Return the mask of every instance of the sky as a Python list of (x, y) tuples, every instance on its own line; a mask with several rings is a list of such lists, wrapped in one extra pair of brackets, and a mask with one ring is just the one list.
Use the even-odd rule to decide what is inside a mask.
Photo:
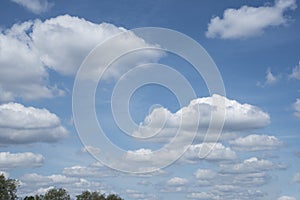
[(196, 1), (120, 0), (105, 1), (89, 0), (60, 1), (52, 0), (2, 0), (0, 6), (0, 170), (5, 176), (19, 181), (18, 196), (41, 194), (54, 187), (64, 187), (73, 198), (85, 190), (118, 194), (126, 200), (167, 199), (207, 199), (211, 200), (224, 199), (300, 200), (300, 33), (300, 20), (299, 3), (295, 0)]

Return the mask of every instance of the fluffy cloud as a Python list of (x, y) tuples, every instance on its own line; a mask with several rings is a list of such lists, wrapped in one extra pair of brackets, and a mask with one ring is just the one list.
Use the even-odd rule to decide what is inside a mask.
[(39, 154), (35, 154), (30, 152), (20, 153), (0, 152), (0, 168), (3, 169), (9, 169), (23, 167), (21, 168), (28, 167), (39, 167), (43, 164), (44, 160), (44, 158), (43, 156)]
[(272, 150), (277, 148), (281, 146), (282, 144), (282, 142), (277, 138), (275, 136), (261, 135), (252, 134), (245, 137), (241, 137), (229, 142), (232, 146), (234, 149), (242, 151), (253, 151), (268, 150)]
[(277, 199), (278, 200), (296, 200), (296, 198), (295, 197), (287, 196), (282, 196)]
[(212, 193), (202, 192), (194, 192), (192, 193), (187, 195), (187, 198), (196, 199), (201, 199), (206, 200), (208, 199), (213, 200), (220, 199), (220, 197), (216, 195), (210, 194)]
[[(98, 24), (93, 23), (82, 18), (74, 17), (68, 15), (64, 15), (42, 21), (41, 20), (27, 21), (20, 24), (15, 24), (9, 29), (1, 31), (0, 36), (0, 90), (1, 92), (0, 101), (8, 101), (18, 97), (26, 99), (51, 98), (65, 93), (54, 84), (49, 84), (49, 78), (48, 67), (62, 75), (74, 75), (77, 71), (83, 60), (96, 45), (117, 34), (126, 32), (126, 29), (106, 23)], [(138, 37), (132, 32), (127, 32), (126, 34), (111, 42), (99, 60), (97, 56), (97, 66), (95, 66), (84, 76), (95, 79), (95, 72), (104, 71), (105, 65), (111, 58), (111, 52), (125, 52), (134, 48), (153, 47), (153, 45), (148, 44), (142, 39)], [(140, 64), (144, 62), (155, 61), (163, 55), (156, 51), (148, 50), (146, 51), (139, 51), (130, 55), (110, 68), (105, 75), (106, 78), (113, 78), (120, 75), (120, 72), (128, 69), (138, 63)]]
[(218, 17), (213, 17), (210, 22), (208, 26), (208, 30), (205, 35), (210, 38), (218, 38), (229, 39), (243, 38), (250, 37), (262, 34), (266, 28), (288, 24), (289, 18), (283, 14), (289, 10), (293, 10), (297, 8), (296, 0), (276, 0), (274, 6), (265, 6), (257, 7), (243, 6), (239, 9), (235, 9), (229, 8), (224, 11), (223, 18)]
[(297, 99), (295, 103), (293, 105), (294, 110), (295, 110), (294, 114), (295, 116), (300, 118), (300, 99)]
[(165, 142), (170, 140), (170, 138), (174, 137), (179, 127), (181, 132), (177, 135), (183, 139), (183, 140), (193, 134), (191, 130), (195, 129), (198, 123), (197, 119), (199, 119), (199, 124), (197, 137), (205, 137), (205, 131), (209, 125), (212, 115), (217, 116), (216, 123), (223, 120), (221, 118), (225, 116), (225, 123), (223, 128), (223, 132), (238, 131), (260, 128), (270, 124), (270, 116), (257, 107), (249, 104), (242, 104), (234, 100), (226, 99), (228, 98), (215, 94), (213, 96), (200, 98), (192, 100), (188, 106), (182, 108), (175, 113), (172, 113), (165, 108), (160, 107), (153, 110), (145, 119), (143, 123), (141, 123), (139, 129), (133, 135), (140, 137), (147, 135), (151, 135), (154, 133), (158, 133), (157, 135), (151, 138), (152, 140)]
[(65, 175), (72, 177), (100, 177), (115, 176), (118, 174), (117, 172), (107, 167), (102, 165), (102, 164), (98, 162), (87, 166), (80, 166), (78, 165), (64, 168), (62, 173)]
[(68, 133), (66, 129), (61, 125), (60, 120), (55, 114), (49, 112), (48, 110), (31, 107), (26, 107), (20, 104), (16, 103), (9, 103), (0, 105), (0, 144), (22, 144), (38, 142), (56, 142), (61, 139), (66, 137)]
[(32, 195), (45, 193), (48, 190), (54, 187), (61, 187), (65, 188), (69, 191), (72, 196), (75, 196), (75, 194), (78, 194), (85, 190), (89, 190), (87, 189), (98, 191), (102, 193), (106, 193), (107, 192), (103, 184), (99, 182), (90, 181), (82, 178), (72, 177), (67, 176), (59, 174), (55, 174), (46, 176), (37, 174), (36, 173), (33, 173), (29, 174), (24, 174), (20, 179), (21, 182), (20, 189), (22, 192), (20, 196)]
[(300, 60), (298, 66), (294, 67), (291, 74), (290, 73), (289, 78), (297, 79), (300, 80)]
[(242, 163), (234, 164), (221, 164), (222, 173), (239, 173), (237, 174), (246, 173), (252, 173), (261, 172), (278, 168), (280, 166), (276, 166), (275, 164), (268, 160), (259, 159), (255, 157), (253, 157), (243, 161)]
[(53, 5), (53, 3), (50, 3), (46, 0), (11, 0), (11, 1), (16, 3), (22, 6), (28, 10), (36, 14), (39, 14), (45, 12), (50, 9)]
[(220, 143), (203, 143), (199, 144), (191, 145), (188, 149), (184, 155), (181, 160), (183, 160), (187, 162), (197, 162), (201, 159), (203, 159), (207, 161), (220, 161), (233, 160), (237, 158), (236, 153), (229, 148)]
[(188, 182), (188, 180), (184, 178), (176, 177), (169, 179), (166, 184), (170, 186), (182, 186), (187, 184)]
[(216, 176), (216, 172), (213, 171), (208, 169), (198, 169), (195, 173), (196, 178), (198, 179), (205, 180), (214, 179)]

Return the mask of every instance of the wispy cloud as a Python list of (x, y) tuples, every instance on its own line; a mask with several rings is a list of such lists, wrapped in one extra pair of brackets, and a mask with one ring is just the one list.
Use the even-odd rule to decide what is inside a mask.
[(287, 24), (290, 19), (283, 13), (288, 10), (294, 10), (297, 6), (295, 0), (277, 0), (273, 6), (265, 6), (257, 7), (243, 6), (238, 9), (232, 9), (232, 8), (224, 10), (223, 18), (218, 17), (213, 17), (210, 22), (208, 26), (208, 30), (205, 35), (209, 38), (216, 38), (231, 39), (244, 38), (256, 36), (262, 34), (266, 28), (271, 27)]
[(292, 72), (289, 76), (289, 78), (293, 79), (297, 79), (300, 80), (300, 62), (299, 60), (299, 64), (293, 68)]
[(272, 72), (270, 68), (268, 68), (266, 72), (265, 81), (263, 83), (259, 82), (257, 82), (257, 86), (264, 87), (273, 85), (278, 82), (278, 81), (280, 78), (280, 76), (275, 76)]
[(295, 110), (294, 114), (295, 116), (300, 118), (300, 99), (297, 99), (295, 103), (293, 105), (294, 110)]
[(45, 12), (49, 10), (54, 4), (55, 3), (50, 3), (46, 0), (10, 0), (13, 2), (18, 4), (22, 6), (31, 12), (35, 14), (40, 14)]

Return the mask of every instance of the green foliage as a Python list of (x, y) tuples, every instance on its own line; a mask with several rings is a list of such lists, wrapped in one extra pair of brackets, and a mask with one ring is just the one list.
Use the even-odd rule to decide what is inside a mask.
[(93, 192), (86, 191), (82, 192), (82, 194), (75, 196), (77, 197), (76, 200), (124, 200), (118, 196), (114, 194), (111, 194), (106, 197), (104, 194), (100, 194), (99, 192)]
[(0, 200), (13, 200), (17, 199), (17, 195), (16, 195), (18, 183), (16, 180), (12, 179), (6, 179), (4, 175), (2, 174), (0, 174)]
[(79, 200), (106, 200), (105, 196), (104, 195), (99, 193), (100, 192), (95, 192), (83, 191), (82, 194), (76, 196), (76, 199)]
[(58, 188), (54, 188), (49, 190), (45, 193), (44, 198), (44, 200), (69, 200), (71, 199), (70, 196), (66, 190), (62, 188), (56, 189)]

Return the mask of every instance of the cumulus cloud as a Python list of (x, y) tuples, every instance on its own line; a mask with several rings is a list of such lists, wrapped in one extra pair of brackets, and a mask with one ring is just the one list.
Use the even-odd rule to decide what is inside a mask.
[[(11, 28), (1, 31), (0, 36), (0, 90), (1, 92), (0, 101), (8, 101), (18, 97), (27, 99), (49, 98), (65, 94), (64, 91), (54, 84), (49, 83), (49, 68), (62, 75), (75, 75), (83, 60), (96, 45), (117, 34), (122, 33), (126, 34), (111, 42), (99, 60), (97, 56), (97, 64), (84, 75), (88, 78), (95, 79), (95, 72), (104, 71), (108, 59), (111, 59), (111, 52), (125, 52), (133, 48), (154, 47), (132, 33), (121, 27), (117, 27), (112, 24), (105, 23), (99, 24), (93, 23), (82, 18), (74, 17), (68, 15), (64, 15), (42, 21), (38, 19), (33, 21), (28, 21), (18, 24), (14, 24)], [(104, 74), (106, 78), (114, 78), (120, 75), (120, 71), (128, 69), (138, 63), (155, 61), (161, 57), (162, 53), (156, 51), (149, 50), (145, 51), (140, 51), (132, 54), (116, 64)]]
[(184, 178), (176, 177), (172, 177), (174, 178), (169, 179), (166, 184), (170, 186), (182, 186), (187, 184), (188, 182), (188, 180)]
[(26, 107), (21, 104), (15, 103), (9, 103), (0, 105), (0, 144), (25, 144), (37, 142), (56, 142), (64, 138), (68, 135), (68, 131), (61, 125), (60, 120), (56, 115), (50, 112), (46, 109), (42, 109), (31, 107)]
[(300, 80), (300, 62), (299, 60), (299, 64), (293, 68), (292, 72), (289, 76), (289, 78), (296, 79)]
[(0, 168), (2, 169), (6, 169), (30, 167), (40, 167), (42, 164), (43, 166), (44, 158), (41, 154), (36, 154), (29, 152), (20, 153), (0, 152)]
[(280, 167), (282, 167), (275, 164), (268, 160), (259, 159), (255, 157), (251, 157), (251, 158), (245, 160), (241, 163), (235, 164), (221, 164), (221, 172), (224, 173), (236, 173), (240, 174), (245, 173), (258, 173), (269, 170), (275, 169)]
[[(159, 133), (150, 139), (152, 140), (166, 142), (175, 135), (180, 126), (180, 133), (178, 133), (178, 137), (182, 137), (183, 140), (193, 134), (192, 130), (198, 125), (197, 130), (198, 128), (199, 133), (196, 137), (204, 137), (208, 126), (209, 126), (212, 114), (217, 115), (216, 123), (223, 120), (220, 118), (224, 117), (225, 123), (224, 122), (223, 132), (240, 131), (259, 128), (266, 126), (270, 123), (270, 119), (269, 115), (257, 107), (249, 104), (242, 104), (234, 100), (226, 99), (228, 98), (215, 94), (213, 96), (200, 98), (192, 100), (188, 106), (182, 108), (173, 114), (165, 108), (161, 107), (154, 109), (145, 119), (140, 125), (139, 129), (133, 133), (134, 136), (141, 137), (153, 134), (154, 133)], [(219, 104), (218, 102), (224, 102)], [(199, 119), (199, 124), (197, 120), (197, 119)]]
[(76, 196), (74, 195), (80, 193), (83, 191), (88, 189), (98, 191), (102, 193), (106, 193), (107, 191), (105, 189), (105, 185), (99, 182), (98, 182), (87, 180), (83, 178), (74, 177), (70, 177), (65, 175), (58, 174), (46, 175), (42, 175), (34, 173), (29, 173), (31, 174), (24, 174), (20, 179), (21, 182), (20, 189), (22, 191), (21, 195), (24, 196), (28, 195), (43, 194), (50, 189), (54, 187), (61, 187), (65, 188), (69, 191), (72, 196)]
[(282, 196), (277, 199), (278, 200), (296, 200), (296, 198), (291, 196)]
[(286, 25), (289, 21), (289, 17), (285, 15), (285, 11), (297, 9), (296, 0), (276, 0), (273, 6), (265, 5), (267, 6), (255, 7), (247, 6), (245, 5), (238, 9), (229, 8), (224, 11), (223, 18), (217, 16), (212, 18), (208, 25), (208, 29), (205, 35), (210, 38), (216, 38), (231, 39), (244, 38), (256, 36), (262, 34), (266, 29), (270, 27), (274, 27), (282, 25)]
[(282, 144), (282, 142), (277, 138), (275, 136), (261, 135), (252, 134), (245, 137), (241, 137), (229, 142), (232, 146), (234, 149), (242, 151), (256, 151), (267, 150), (271, 150), (279, 148)]
[(98, 162), (87, 166), (83, 166), (77, 165), (69, 167), (64, 168), (62, 173), (65, 175), (72, 177), (95, 177), (99, 177), (116, 176), (118, 173), (115, 171), (105, 166)]
[(16, 3), (30, 11), (36, 14), (39, 14), (47, 11), (55, 4), (51, 3), (50, 3), (46, 0), (10, 0), (15, 3)]
[(191, 145), (186, 152), (182, 158), (183, 161), (190, 162), (199, 162), (200, 158), (201, 160), (203, 159), (207, 161), (222, 161), (233, 160), (237, 158), (236, 153), (228, 147), (225, 147), (223, 144), (219, 143), (201, 143), (199, 144)]
[(210, 194), (212, 193), (202, 192), (194, 192), (192, 193), (187, 195), (187, 198), (194, 199), (201, 199), (205, 200), (209, 199), (213, 200), (220, 199), (220, 197), (216, 195)]
[(295, 109), (294, 116), (295, 116), (299, 118), (300, 118), (300, 99), (297, 99), (295, 103), (293, 105), (294, 111)]

